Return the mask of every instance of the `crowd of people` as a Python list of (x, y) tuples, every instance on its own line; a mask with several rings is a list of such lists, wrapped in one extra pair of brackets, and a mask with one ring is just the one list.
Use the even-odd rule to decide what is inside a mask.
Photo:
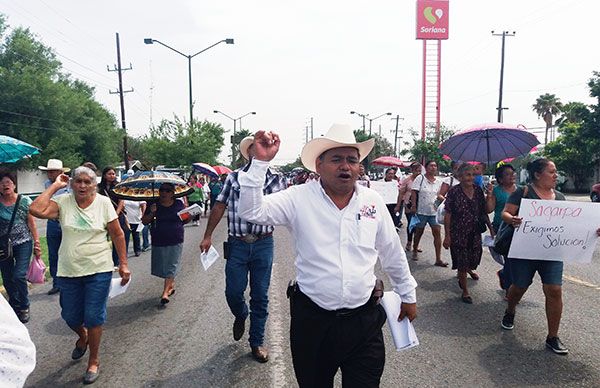
[[(263, 363), (270, 359), (264, 331), (269, 309), (269, 290), (274, 250), (273, 230), (278, 226), (287, 226), (294, 239), (296, 277), (286, 290), (290, 305), (290, 345), (295, 375), (300, 387), (332, 386), (336, 372), (341, 369), (343, 386), (379, 387), (386, 357), (382, 329), (385, 319), (415, 319), (417, 315), (416, 282), (409, 267), (408, 257), (418, 261), (422, 252), (420, 245), (427, 224), (433, 235), (434, 266), (447, 268), (449, 264), (442, 260), (442, 248), (449, 249), (463, 303), (474, 304), (466, 278), (480, 279), (476, 271), (482, 259), (482, 233), (496, 234), (502, 223), (518, 226), (522, 220), (518, 215), (521, 199), (565, 200), (564, 195), (555, 190), (557, 174), (554, 162), (540, 157), (527, 165), (531, 184), (523, 187), (516, 186), (514, 167), (505, 163), (495, 170), (496, 185), (486, 182), (482, 163), (452, 163), (453, 175), (441, 178), (436, 161), (413, 162), (406, 177), (398, 180), (396, 169), (387, 169), (383, 181), (397, 186), (397, 198), (389, 204), (375, 191), (362, 163), (374, 147), (373, 139), (357, 143), (350, 126), (334, 124), (325, 135), (307, 142), (300, 157), (306, 170), (296, 174), (294, 184), (268, 166), (281, 147), (278, 133), (261, 131), (242, 140), (239, 149), (247, 164), (239, 169), (208, 181), (193, 174), (188, 181), (192, 193), (183, 200), (175, 198), (175, 185), (162, 182), (157, 199), (151, 202), (123, 200), (112, 190), (117, 182), (115, 167), (104, 167), (98, 179), (96, 167), (91, 162), (75, 168), (69, 177), (61, 161), (53, 159), (39, 168), (48, 174), (44, 192), (34, 200), (17, 193), (14, 173), (0, 170), (0, 236), (6, 236), (13, 252), (10, 260), (0, 260), (0, 267), (9, 305), (16, 317), (7, 324), (14, 326), (30, 321), (28, 290), (25, 275), (32, 255), (40, 255), (40, 242), (34, 218), (48, 219), (46, 231), (52, 286), (48, 294), (59, 294), (62, 319), (77, 336), (70, 358), (78, 361), (90, 350), (83, 382), (91, 385), (100, 375), (99, 351), (111, 281), (116, 270), (123, 286), (131, 279), (127, 254), (131, 238), (135, 257), (150, 246), (144, 230), (150, 231), (151, 247), (150, 274), (165, 280), (158, 304), (164, 308), (176, 292), (175, 279), (181, 268), (185, 223), (199, 225), (202, 213), (191, 219), (183, 219), (177, 214), (191, 203), (210, 210), (199, 251), (207, 252), (213, 244), (213, 232), (226, 213), (228, 236), (222, 249), (225, 257), (225, 299), (233, 316), (232, 337), (237, 342), (245, 335), (246, 321), (250, 321), (248, 341), (253, 359)], [(513, 329), (517, 305), (538, 272), (543, 285), (548, 325), (546, 346), (559, 355), (569, 352), (558, 336), (562, 307), (562, 260), (529, 260), (501, 257), (503, 267), (497, 272), (507, 300), (500, 326), (507, 331)], [(388, 317), (379, 302), (384, 288), (374, 272), (378, 260), (401, 301), (399, 317)], [(22, 383), (15, 375), (32, 371), (17, 365), (5, 375)], [(31, 357), (31, 339), (22, 335), (24, 358)], [(406, 244), (401, 243), (402, 214), (406, 217)], [(249, 302), (244, 296), (249, 285)]]

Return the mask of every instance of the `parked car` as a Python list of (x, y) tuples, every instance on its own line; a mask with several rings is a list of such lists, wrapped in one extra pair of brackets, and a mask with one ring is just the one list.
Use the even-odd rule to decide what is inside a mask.
[(591, 187), (591, 191), (590, 196), (592, 202), (600, 202), (600, 182), (598, 182)]

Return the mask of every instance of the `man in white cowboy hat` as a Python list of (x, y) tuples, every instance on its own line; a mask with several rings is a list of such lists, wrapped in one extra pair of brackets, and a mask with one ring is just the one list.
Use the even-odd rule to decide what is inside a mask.
[[(60, 224), (58, 220), (53, 220), (49, 219), (47, 222), (46, 234), (48, 250), (48, 256), (50, 269), (50, 273), (53, 279), (52, 288), (48, 291), (48, 295), (52, 295), (59, 292), (56, 281), (56, 277), (58, 257), (58, 252), (62, 239), (62, 232)], [(60, 174), (69, 172), (70, 168), (64, 167), (62, 161), (57, 159), (49, 159), (46, 166), (38, 166), (38, 169), (46, 172), (48, 179), (43, 183), (46, 190), (56, 179)], [(68, 193), (70, 190), (70, 184), (66, 187), (61, 189), (56, 192), (52, 197)]]
[(378, 303), (384, 289), (373, 273), (378, 256), (383, 269), (390, 277), (392, 288), (402, 299), (400, 315), (389, 319), (414, 319), (416, 315), (416, 282), (410, 272), (404, 251), (381, 196), (374, 191), (356, 183), (360, 163), (373, 148), (374, 140), (357, 143), (351, 127), (334, 123), (325, 136), (311, 140), (303, 147), (301, 161), (308, 170), (319, 173), (321, 179), (264, 197), (261, 188), (269, 162), (277, 154), (280, 143), (279, 136), (275, 133), (258, 131), (254, 140), (254, 157), (248, 170), (239, 173), (240, 193), (239, 211), (242, 217), (258, 224), (286, 225), (294, 236), (296, 249), (296, 282), (288, 287), (291, 315), (290, 333), (291, 349), (295, 374), (300, 387), (321, 387), (332, 386), (337, 369), (342, 369), (342, 386), (379, 387), (385, 359), (385, 349), (381, 328), (386, 318), (385, 311)]
[[(249, 341), (253, 357), (260, 362), (268, 362), (268, 351), (264, 344), (264, 333), (268, 312), (268, 295), (273, 257), (273, 225), (256, 225), (241, 218), (237, 212), (239, 197), (238, 173), (248, 168), (249, 164), (241, 168), (228, 175), (211, 211), (204, 236), (200, 244), (201, 252), (207, 252), (211, 245), (212, 234), (227, 208), (228, 230), (228, 240), (225, 244), (228, 248), (225, 253), (226, 262), (226, 299), (229, 307), (235, 318), (233, 326), (233, 337), (237, 342), (243, 336), (245, 329), (245, 320), (250, 315)], [(263, 171), (261, 193), (270, 194), (287, 188), (283, 175)], [(254, 136), (243, 138), (239, 146), (240, 152), (246, 160), (252, 160)], [(250, 276), (250, 309), (246, 303), (244, 295)]]

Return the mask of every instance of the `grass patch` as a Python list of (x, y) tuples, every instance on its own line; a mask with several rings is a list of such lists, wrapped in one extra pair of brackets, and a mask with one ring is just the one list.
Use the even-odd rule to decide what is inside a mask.
[[(46, 237), (40, 237), (40, 242), (42, 253), (41, 257), (46, 266), (46, 276), (45, 274), (46, 280), (50, 278), (49, 266), (48, 257), (48, 249), (47, 244)], [(4, 285), (3, 284), (3, 281), (1, 277), (0, 278), (0, 286)]]

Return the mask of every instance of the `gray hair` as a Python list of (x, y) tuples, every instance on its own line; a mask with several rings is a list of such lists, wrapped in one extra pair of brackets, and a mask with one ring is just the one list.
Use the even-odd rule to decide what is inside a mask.
[(457, 178), (459, 178), (459, 179), (463, 176), (465, 172), (474, 170), (474, 166), (468, 163), (462, 162), (459, 166), (456, 173)]
[(72, 174), (72, 178), (73, 180), (77, 179), (80, 175), (85, 175), (89, 176), (95, 183), (97, 180), (97, 176), (95, 172), (90, 168), (85, 166), (80, 166), (73, 170)]

